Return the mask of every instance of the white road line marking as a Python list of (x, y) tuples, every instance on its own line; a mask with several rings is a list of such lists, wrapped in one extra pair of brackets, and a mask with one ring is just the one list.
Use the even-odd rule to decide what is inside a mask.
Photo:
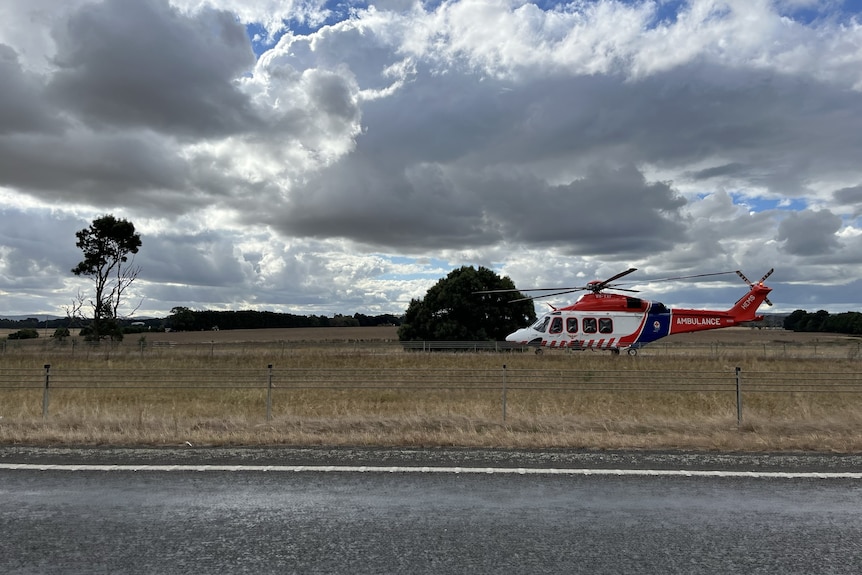
[(38, 464), (18, 464), (0, 463), (0, 471), (53, 471), (76, 472), (96, 471), (107, 472), (234, 472), (319, 473), (396, 473), (479, 474), (516, 475), (622, 476), (649, 477), (663, 476), (676, 477), (742, 478), (815, 479), (862, 479), (862, 472), (790, 472), (746, 471), (672, 470), (634, 469), (524, 468), (478, 467), (378, 466), (300, 465), (152, 465)]

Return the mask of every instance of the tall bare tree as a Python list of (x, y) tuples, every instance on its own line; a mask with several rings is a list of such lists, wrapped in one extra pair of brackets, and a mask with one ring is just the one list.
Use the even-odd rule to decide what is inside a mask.
[(75, 233), (78, 240), (76, 244), (83, 252), (84, 258), (72, 271), (75, 275), (92, 277), (94, 284), (94, 292), (90, 304), (93, 310), (92, 329), (89, 339), (98, 340), (107, 336), (122, 336), (117, 324), (118, 314), (123, 301), (125, 292), (138, 276), (140, 268), (133, 265), (133, 256), (130, 262), (128, 256), (136, 254), (142, 243), (139, 234), (135, 232), (134, 224), (124, 219), (118, 219), (111, 215), (105, 215), (94, 220), (90, 226)]

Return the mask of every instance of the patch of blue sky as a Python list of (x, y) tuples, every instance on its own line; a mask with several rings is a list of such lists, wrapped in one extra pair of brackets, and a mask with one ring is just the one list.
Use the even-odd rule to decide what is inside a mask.
[(246, 30), (254, 52), (258, 57), (277, 43), (280, 38), (288, 31), (298, 36), (305, 36), (315, 33), (325, 26), (334, 24), (350, 17), (353, 12), (367, 8), (370, 2), (342, 2), (327, 2), (320, 8), (328, 14), (324, 20), (309, 20), (304, 13), (298, 13), (297, 17), (284, 20), (282, 29), (270, 36), (264, 25), (257, 22), (246, 24)]
[(743, 205), (751, 211), (757, 213), (774, 210), (787, 211), (801, 211), (807, 208), (807, 204), (804, 199), (796, 198), (766, 198), (750, 196), (739, 193), (730, 193), (734, 205)]
[(862, 0), (845, 0), (841, 2), (814, 2), (810, 4), (794, 2), (776, 2), (775, 7), (782, 16), (803, 24), (811, 24), (821, 20), (836, 20), (840, 22), (848, 22), (854, 18), (858, 18), (862, 12)]
[(245, 26), (247, 34), (251, 43), (253, 51), (256, 57), (260, 57), (263, 53), (272, 47), (280, 37), (282, 33), (279, 33), (277, 38), (273, 39), (269, 37), (267, 30), (260, 23), (252, 23)]
[(848, 230), (848, 231), (854, 231), (862, 229), (862, 217), (855, 215), (842, 215), (841, 218), (842, 223), (842, 227)]
[[(812, 2), (808, 3), (784, 0), (777, 0), (773, 5), (781, 16), (806, 25), (825, 19), (847, 22), (862, 15), (862, 0), (848, 0), (828, 2)], [(691, 0), (652, 0), (655, 4), (655, 15), (647, 27), (652, 28), (674, 24), (681, 13), (685, 12), (690, 8)], [(631, 6), (639, 6), (645, 4), (647, 0), (618, 0), (624, 4)], [(544, 9), (557, 5), (563, 5), (567, 3), (537, 1), (536, 4)], [(713, 16), (719, 18), (724, 14), (729, 14), (729, 10), (718, 5)], [(603, 0), (591, 0), (598, 3)]]
[[(679, 13), (687, 9), (689, 2), (686, 0), (659, 0), (656, 4), (656, 11), (652, 22), (649, 27), (652, 28), (662, 25), (673, 25), (677, 20)], [(634, 2), (640, 4), (643, 2)]]
[[(690, 0), (615, 0), (621, 4), (632, 7), (638, 7), (648, 3), (654, 3), (656, 11), (651, 27), (663, 24), (671, 24), (675, 22), (679, 12), (686, 9)], [(545, 11), (559, 10), (564, 11), (582, 11), (585, 5), (598, 4), (607, 0), (589, 0), (578, 2), (571, 0), (564, 1), (554, 0), (535, 0), (530, 3)], [(436, 1), (434, 2), (423, 2), (424, 8), (435, 7), (443, 2)]]
[(447, 270), (442, 274), (445, 275), (452, 268), (451, 264), (447, 261), (435, 258), (403, 256), (382, 255), (380, 256), (401, 269), (396, 271), (379, 275), (376, 279), (405, 281), (418, 280), (437, 279), (441, 277), (441, 270)]

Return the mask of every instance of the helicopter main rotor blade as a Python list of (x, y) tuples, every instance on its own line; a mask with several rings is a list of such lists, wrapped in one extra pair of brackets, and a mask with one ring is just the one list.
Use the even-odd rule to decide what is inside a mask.
[(636, 283), (644, 283), (668, 281), (672, 281), (686, 279), (690, 279), (706, 277), (725, 275), (730, 274), (739, 273), (737, 269), (733, 271), (715, 272), (711, 273), (697, 274), (692, 275), (668, 277), (664, 278), (647, 279)]
[(510, 289), (492, 290), (487, 290), (472, 292), (475, 294), (483, 294), (506, 293), (520, 292), (541, 291), (549, 291), (570, 290), (574, 291), (588, 288), (581, 286), (576, 287), (565, 287), (543, 288)]
[(618, 279), (632, 273), (638, 269), (636, 268), (630, 268), (623, 272), (617, 274), (603, 281), (600, 285), (605, 286)]
[[(738, 270), (668, 277), (642, 280), (637, 282), (625, 282), (617, 284), (611, 284), (616, 280), (637, 271), (637, 268), (630, 268), (603, 281), (596, 281), (584, 286), (545, 288), (510, 289), (494, 290), (487, 290), (472, 292), (476, 294), (490, 294), (538, 292), (552, 292), (552, 293), (533, 295), (511, 300), (510, 303), (539, 299), (569, 294), (578, 291), (587, 290), (598, 293), (606, 289), (635, 293), (639, 294), (640, 290), (620, 287), (626, 285), (671, 281), (718, 276), (737, 273), (747, 284), (752, 285), (750, 281)], [(762, 283), (774, 270), (770, 270), (761, 280)], [(772, 305), (769, 301), (765, 300), (767, 304)]]
[[(529, 296), (513, 300), (508, 303), (514, 303), (522, 301), (542, 299), (576, 292), (581, 291), (586, 288), (582, 288), (568, 289), (567, 288), (562, 291), (558, 291), (554, 293), (537, 295), (535, 296)], [(530, 291), (529, 289), (524, 291)]]

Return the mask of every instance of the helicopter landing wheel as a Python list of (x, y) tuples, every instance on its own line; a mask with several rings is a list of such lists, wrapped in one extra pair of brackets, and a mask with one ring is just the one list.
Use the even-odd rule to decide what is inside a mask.
[(535, 350), (535, 354), (538, 356), (543, 354), (543, 350), (540, 348), (538, 348)]
[(612, 350), (611, 348), (612, 355), (618, 356), (619, 354), (620, 356), (620, 352), (619, 348), (613, 348)]
[(638, 350), (635, 348), (629, 348), (627, 351), (628, 355), (633, 357), (637, 355), (638, 354)]

